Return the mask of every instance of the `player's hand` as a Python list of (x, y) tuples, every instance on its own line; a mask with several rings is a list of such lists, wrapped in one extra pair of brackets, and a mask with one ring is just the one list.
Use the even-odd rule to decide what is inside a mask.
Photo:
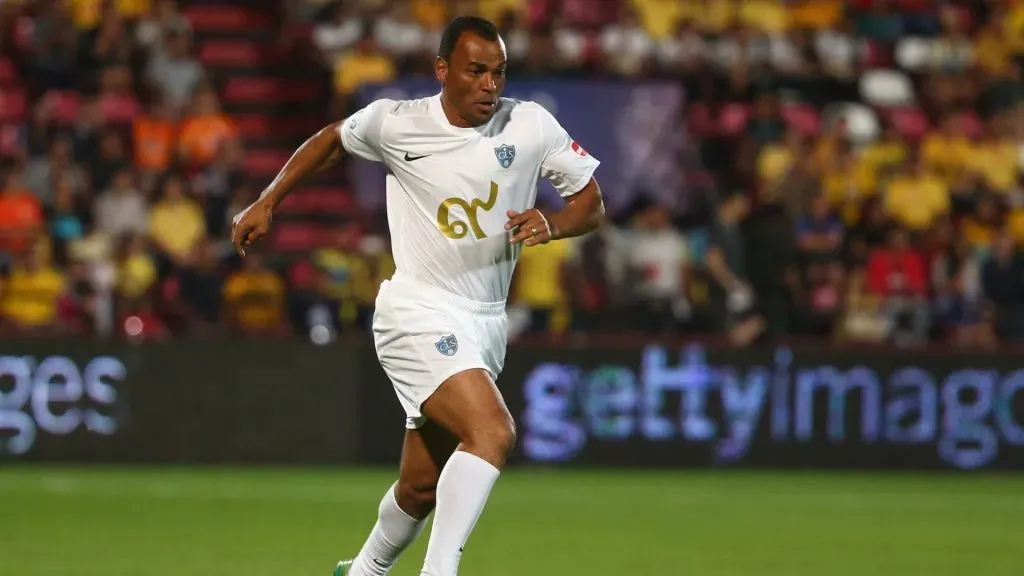
[(261, 199), (255, 202), (234, 217), (232, 221), (232, 242), (236, 250), (241, 256), (245, 257), (245, 248), (264, 236), (269, 232), (272, 219), (272, 204)]
[(511, 210), (507, 211), (508, 221), (505, 226), (506, 230), (514, 231), (510, 243), (514, 244), (523, 243), (528, 246), (546, 243), (552, 239), (553, 232), (548, 220), (539, 209), (533, 208), (521, 213)]

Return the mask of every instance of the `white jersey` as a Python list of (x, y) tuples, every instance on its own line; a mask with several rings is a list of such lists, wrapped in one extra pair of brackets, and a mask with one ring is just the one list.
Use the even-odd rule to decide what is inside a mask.
[(571, 138), (550, 113), (536, 103), (502, 98), (490, 122), (471, 129), (452, 126), (442, 110), (440, 94), (426, 99), (402, 101), (383, 99), (373, 102), (344, 121), (339, 129), (345, 151), (386, 165), (386, 204), (397, 273), (477, 302), (505, 302), (521, 247), (510, 245), (511, 232), (504, 229), (508, 210), (524, 211), (535, 206), (538, 178), (548, 178), (563, 197), (579, 192), (589, 182), (599, 163)]

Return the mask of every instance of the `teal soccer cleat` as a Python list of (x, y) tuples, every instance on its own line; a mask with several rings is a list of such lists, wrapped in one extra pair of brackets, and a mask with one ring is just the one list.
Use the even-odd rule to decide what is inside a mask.
[(341, 560), (337, 565), (333, 573), (333, 576), (345, 576), (348, 574), (351, 567), (353, 563), (353, 560)]

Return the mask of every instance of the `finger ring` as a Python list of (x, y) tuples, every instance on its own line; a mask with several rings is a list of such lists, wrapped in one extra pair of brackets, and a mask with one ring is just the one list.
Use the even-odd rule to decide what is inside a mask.
[(531, 227), (531, 234), (532, 236), (536, 236), (537, 232), (535, 227)]

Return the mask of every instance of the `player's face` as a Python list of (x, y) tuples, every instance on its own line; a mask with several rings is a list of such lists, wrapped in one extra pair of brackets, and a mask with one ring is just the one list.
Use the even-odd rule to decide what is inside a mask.
[(494, 42), (486, 40), (473, 33), (465, 33), (460, 38), (449, 62), (438, 59), (437, 71), (447, 101), (470, 126), (477, 126), (486, 123), (494, 114), (505, 85), (506, 55), (504, 44), (500, 39)]

